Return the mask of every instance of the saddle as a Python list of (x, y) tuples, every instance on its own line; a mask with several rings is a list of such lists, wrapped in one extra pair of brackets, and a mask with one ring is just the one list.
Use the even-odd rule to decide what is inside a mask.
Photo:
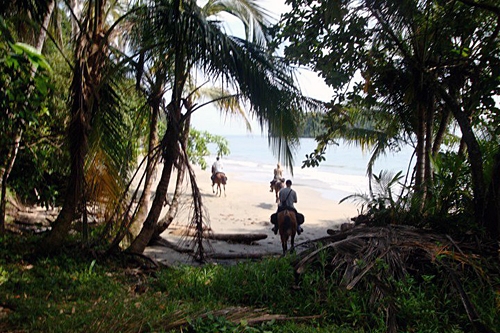
[(211, 180), (214, 181), (214, 180), (216, 176), (216, 175), (220, 174), (223, 178), (222, 179), (222, 184), (226, 184), (228, 178), (227, 177), (224, 172), (215, 172), (217, 173), (213, 173), (211, 177)]
[(297, 222), (299, 225), (303, 224), (305, 221), (305, 216), (302, 214), (297, 212), (296, 209), (289, 207), (280, 207), (279, 209), (278, 207), (278, 212), (274, 213), (270, 216), (271, 223), (276, 225), (277, 223), (277, 217), (278, 213), (284, 210), (287, 210), (295, 212), (296, 216)]

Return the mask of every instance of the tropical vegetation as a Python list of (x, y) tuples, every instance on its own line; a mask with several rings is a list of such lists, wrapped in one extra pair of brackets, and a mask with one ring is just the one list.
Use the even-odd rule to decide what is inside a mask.
[(467, 220), (482, 228), (493, 239), (498, 239), (500, 230), (499, 197), (500, 153), (498, 137), (498, 107), (496, 99), (498, 95), (500, 62), (499, 49), (499, 6), (489, 2), (464, 0), (452, 1), (313, 1), (289, 0), (292, 10), (284, 15), (277, 35), (280, 41), (287, 42), (284, 51), (286, 58), (293, 63), (308, 65), (317, 71), (336, 92), (331, 101), (323, 121), (327, 133), (317, 136), (318, 148), (304, 164), (314, 166), (321, 161), (325, 147), (330, 143), (341, 138), (371, 151), (372, 157), (368, 166), (368, 175), (372, 174), (373, 165), (381, 154), (398, 149), (403, 145), (412, 145), (415, 150), (415, 167), (406, 185), (410, 187), (411, 204), (407, 208), (417, 214), (416, 219), (430, 220), (437, 215)]
[[(417, 278), (408, 275), (395, 278), (389, 273), (393, 268), (382, 260), (377, 261), (373, 269), (366, 271), (371, 250), (362, 251), (363, 256), (356, 260), (331, 261), (335, 251), (325, 252), (320, 261), (313, 261), (305, 265), (298, 257), (289, 256), (256, 262), (243, 262), (236, 265), (206, 265), (199, 267), (186, 266), (159, 269), (151, 260), (141, 260), (139, 265), (135, 256), (110, 256), (98, 258), (78, 247), (68, 248), (57, 256), (48, 257), (32, 255), (37, 245), (36, 239), (11, 237), (0, 242), (0, 303), (2, 307), (0, 323), (0, 331), (8, 332), (204, 332), (396, 332), (391, 328), (398, 327), (398, 332), (495, 332), (500, 326), (498, 311), (498, 296), (489, 284), (478, 281), (477, 274), (491, 274), (490, 267), (484, 263), (471, 270), (470, 261), (459, 263), (465, 268), (455, 276), (448, 273), (453, 261), (436, 245), (431, 252), (422, 244), (419, 252), (423, 258), (437, 254), (432, 263), (426, 260), (413, 262), (413, 268), (430, 265), (436, 268)], [(343, 259), (356, 258), (350, 246), (363, 244), (359, 229), (353, 236), (360, 242), (347, 245), (340, 234), (335, 246), (339, 250)], [(409, 253), (402, 238), (388, 255), (395, 259), (401, 250), (406, 257)], [(464, 310), (463, 302), (457, 301), (457, 292), (469, 295), (471, 314)], [(407, 230), (408, 240), (423, 240), (432, 244), (441, 239), (421, 238), (413, 231)], [(452, 280), (465, 277), (465, 284), (455, 284)], [(383, 241), (385, 235), (381, 234), (377, 241)], [(359, 273), (364, 274), (365, 279), (359, 279)], [(301, 266), (298, 276), (294, 271)], [(455, 286), (464, 288), (459, 291)]]

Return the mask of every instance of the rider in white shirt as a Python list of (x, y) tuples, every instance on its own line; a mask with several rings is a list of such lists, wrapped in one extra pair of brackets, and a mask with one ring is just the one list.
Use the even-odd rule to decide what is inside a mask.
[[(217, 157), (215, 162), (213, 164), (211, 169), (212, 173), (211, 180), (214, 181), (214, 178), (217, 173), (222, 173), (225, 177), (225, 174), (223, 170), (223, 167), (222, 162), (221, 162), (219, 157)], [(224, 178), (227, 180), (227, 177)]]
[(212, 174), (215, 174), (219, 172), (223, 172), (223, 167), (222, 162), (221, 162), (219, 157), (217, 157), (215, 162), (213, 163), (212, 168)]

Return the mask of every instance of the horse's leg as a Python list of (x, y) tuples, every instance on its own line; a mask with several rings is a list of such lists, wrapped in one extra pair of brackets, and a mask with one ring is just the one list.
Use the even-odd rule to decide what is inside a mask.
[(225, 188), (225, 184), (223, 184), (224, 194), (226, 196)]
[[(288, 241), (286, 236), (284, 235), (281, 236), (281, 241), (282, 245), (283, 255), (285, 255), (287, 251), (287, 243)], [(285, 233), (287, 232), (285, 231), (284, 231)]]
[(290, 218), (287, 211), (286, 210), (283, 219), (283, 225), (281, 229), (280, 230), (280, 234), (282, 243), (283, 255), (285, 255), (288, 249), (288, 244), (287, 246), (289, 236), (290, 228), (292, 227)]
[(290, 231), (291, 250), (289, 251), (294, 252), (295, 252), (294, 243), (294, 241), (296, 234), (298, 226), (296, 215), (295, 216), (292, 212)]

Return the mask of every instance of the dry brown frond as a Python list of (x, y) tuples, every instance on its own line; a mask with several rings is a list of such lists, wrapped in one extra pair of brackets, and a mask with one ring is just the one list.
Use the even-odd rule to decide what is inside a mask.
[[(439, 272), (448, 272), (439, 278), (447, 280), (459, 292), (460, 299), (473, 326), (482, 325), (477, 313), (463, 287), (461, 278), (465, 272), (475, 272), (481, 281), (488, 281), (481, 266), (480, 257), (474, 244), (455, 241), (449, 236), (402, 225), (392, 225), (384, 227), (375, 227), (361, 226), (340, 232), (308, 243), (309, 249), (301, 253), (294, 263), (295, 270), (299, 277), (308, 270), (320, 267), (328, 274), (328, 278), (335, 278), (338, 285), (350, 290), (358, 286), (364, 290), (373, 290), (370, 299), (373, 303), (382, 299), (390, 300), (392, 296), (396, 290), (396, 282), (404, 281), (410, 275), (420, 280), (426, 275), (435, 275)], [(394, 302), (390, 301), (386, 313), (386, 319), (390, 331), (396, 332), (396, 306)]]

